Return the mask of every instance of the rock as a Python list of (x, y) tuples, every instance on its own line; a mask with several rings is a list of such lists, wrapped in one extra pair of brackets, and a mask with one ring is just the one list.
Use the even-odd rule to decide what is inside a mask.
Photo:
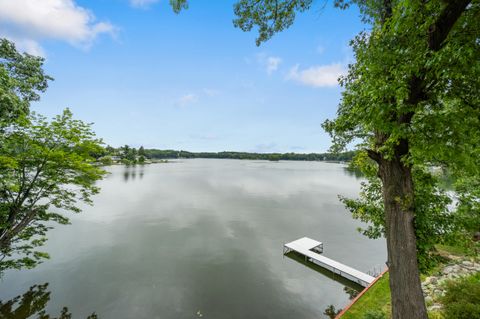
[(442, 274), (447, 275), (455, 271), (454, 270), (452, 267), (453, 266), (449, 266), (445, 267), (442, 271)]
[(433, 303), (433, 298), (430, 296), (426, 296), (425, 299), (426, 304), (428, 305)]
[(451, 273), (447, 275), (447, 278), (450, 279), (455, 279), (460, 277), (458, 273)]
[(447, 281), (447, 279), (445, 278), (440, 278), (442, 279), (439, 279), (437, 284), (439, 285), (437, 286), (441, 286), (444, 285)]
[(432, 276), (431, 277), (427, 277), (424, 282), (425, 285), (427, 286), (432, 284), (436, 284), (437, 282), (437, 278)]
[(480, 271), (480, 263), (477, 261), (465, 259), (457, 258), (457, 260), (447, 265), (436, 275), (427, 277), (421, 285), (427, 306), (429, 311), (437, 311), (442, 309), (442, 305), (434, 301), (442, 297), (446, 294), (445, 285), (448, 281), (457, 280), (462, 277), (469, 275), (478, 271)]
[(473, 238), (475, 241), (480, 241), (480, 232), (475, 232)]
[(443, 292), (444, 291), (440, 289), (436, 289), (433, 291), (433, 295), (436, 297), (438, 297), (442, 296)]
[(433, 311), (440, 310), (442, 309), (442, 305), (438, 304), (435, 304), (429, 307), (428, 308), (429, 311)]

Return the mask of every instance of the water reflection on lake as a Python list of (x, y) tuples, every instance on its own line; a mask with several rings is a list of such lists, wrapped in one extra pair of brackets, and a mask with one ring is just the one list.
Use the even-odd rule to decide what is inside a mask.
[(107, 168), (111, 173), (100, 185), (103, 191), (95, 197), (95, 205), (72, 217), (72, 226), (59, 226), (51, 233), (47, 249), (52, 259), (32, 270), (7, 272), (0, 283), (0, 300), (8, 300), (23, 293), (38, 282), (49, 282), (51, 297), (45, 311), (58, 314), (65, 304), (76, 318), (85, 318), (94, 311), (102, 318), (310, 318), (322, 318), (324, 309), (332, 303), (339, 309), (348, 303), (351, 290), (344, 290), (345, 284), (282, 255), (282, 243), (306, 236), (325, 242), (325, 255), (365, 272), (384, 264), (386, 253), (384, 240), (369, 240), (356, 232), (359, 222), (353, 220), (338, 200), (337, 195), (354, 196), (358, 195), (360, 179), (346, 173), (343, 165), (315, 162), (212, 160), (195, 159), (140, 166), (114, 166)]
[(364, 177), (363, 173), (357, 168), (353, 168), (346, 166), (343, 168), (345, 173), (350, 176), (357, 178), (355, 179), (360, 179)]
[[(71, 319), (73, 315), (72, 314), (67, 307), (63, 307), (59, 312), (59, 316), (52, 316), (46, 312), (46, 307), (50, 299), (50, 292), (48, 289), (48, 283), (32, 285), (26, 292), (9, 300), (0, 301), (0, 318), (6, 319), (27, 318), (56, 319)], [(96, 314), (92, 313), (85, 318), (88, 319), (96, 319), (98, 318)]]
[(130, 180), (132, 181), (136, 179), (138, 174), (138, 179), (142, 179), (144, 175), (144, 171), (145, 165), (130, 165), (126, 166), (123, 166), (123, 173), (124, 181), (127, 182)]

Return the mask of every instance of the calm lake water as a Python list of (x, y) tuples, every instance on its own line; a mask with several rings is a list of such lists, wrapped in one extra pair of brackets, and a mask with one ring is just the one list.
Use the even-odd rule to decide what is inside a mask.
[(75, 318), (85, 318), (94, 311), (100, 318), (276, 318), (324, 318), (323, 310), (331, 303), (340, 309), (350, 301), (344, 289), (345, 285), (282, 254), (283, 243), (305, 236), (324, 242), (325, 255), (365, 272), (383, 267), (386, 257), (385, 240), (371, 240), (356, 232), (361, 223), (353, 220), (338, 199), (337, 194), (354, 197), (358, 194), (360, 181), (340, 164), (315, 162), (281, 162), (197, 159), (134, 167), (114, 166), (108, 168), (110, 175), (100, 183), (102, 190), (94, 199), (94, 207), (86, 207), (81, 214), (71, 217), (72, 225), (56, 227), (49, 235), (49, 242), (45, 248), (52, 258), (31, 271), (8, 271), (0, 281), (0, 299), (4, 302), (27, 292), (32, 285), (49, 285), (34, 288), (25, 300), (38, 298), (37, 305), (56, 318), (65, 305)]

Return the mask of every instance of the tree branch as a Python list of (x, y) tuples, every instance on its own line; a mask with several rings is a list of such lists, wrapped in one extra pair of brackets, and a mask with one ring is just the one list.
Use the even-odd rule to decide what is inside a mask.
[(367, 155), (373, 160), (378, 163), (380, 163), (381, 159), (381, 157), (380, 153), (377, 152), (370, 149), (365, 150), (367, 151)]
[[(442, 11), (435, 22), (429, 27), (428, 36), (428, 47), (431, 51), (436, 52), (440, 50), (444, 46), (445, 41), (453, 27), (467, 7), (471, 0), (458, 0), (454, 1), (449, 1), (445, 8)], [(413, 75), (410, 80), (409, 85), (409, 95), (407, 101), (408, 104), (415, 105), (422, 101), (426, 100), (428, 96), (425, 91), (426, 86), (425, 79), (425, 75), (428, 69), (424, 68), (420, 70), (419, 75)], [(410, 112), (403, 115), (397, 120), (401, 123), (410, 123), (412, 118), (413, 118), (414, 112)]]
[(448, 3), (444, 10), (442, 11), (437, 20), (434, 24), (430, 26), (429, 30), (428, 41), (429, 48), (433, 51), (437, 51), (441, 49), (446, 38), (456, 22), (469, 4), (470, 4), (471, 0), (456, 0), (454, 1), (448, 1)]

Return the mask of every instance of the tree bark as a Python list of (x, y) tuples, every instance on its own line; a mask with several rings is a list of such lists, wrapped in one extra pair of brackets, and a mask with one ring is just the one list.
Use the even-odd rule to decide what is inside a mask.
[(427, 314), (420, 278), (417, 259), (416, 238), (414, 224), (414, 190), (411, 169), (402, 162), (401, 155), (397, 153), (394, 159), (379, 159), (379, 175), (382, 181), (385, 212), (385, 221), (388, 256), (389, 275), (392, 303), (392, 319), (406, 318), (411, 319), (427, 319)]

